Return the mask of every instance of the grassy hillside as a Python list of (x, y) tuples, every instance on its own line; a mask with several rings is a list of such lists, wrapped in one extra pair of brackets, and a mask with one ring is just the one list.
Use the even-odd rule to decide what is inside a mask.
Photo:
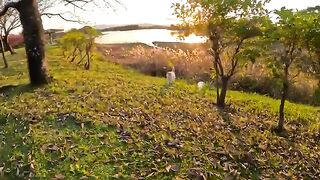
[(147, 179), (204, 179), (220, 179), (238, 177), (245, 179), (250, 178), (304, 178), (315, 179), (320, 176), (320, 108), (289, 103), (286, 108), (288, 118), (287, 125), (288, 133), (280, 137), (271, 131), (277, 120), (276, 114), (279, 102), (271, 98), (238, 92), (229, 92), (228, 99), (232, 105), (225, 111), (216, 109), (214, 103), (215, 94), (207, 89), (200, 91), (194, 86), (181, 81), (172, 86), (167, 86), (165, 79), (146, 76), (99, 59), (94, 62), (92, 70), (86, 71), (61, 59), (58, 48), (50, 47), (47, 54), (50, 67), (50, 74), (56, 79), (49, 86), (37, 88), (27, 86), (28, 78), (23, 50), (19, 50), (17, 55), (10, 57), (10, 68), (6, 70), (0, 69), (0, 178), (16, 179), (16, 177), (32, 177), (42, 179), (73, 179), (88, 178), (110, 179), (114, 178), (135, 179), (143, 177)]

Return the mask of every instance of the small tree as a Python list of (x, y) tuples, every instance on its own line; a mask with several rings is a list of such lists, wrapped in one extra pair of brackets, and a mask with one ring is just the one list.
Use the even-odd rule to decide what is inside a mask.
[(9, 43), (9, 34), (14, 30), (21, 26), (21, 24), (19, 18), (19, 14), (16, 10), (12, 9), (8, 10), (7, 14), (1, 17), (0, 20), (0, 26), (2, 33), (3, 31), (2, 38), (5, 49), (6, 50), (10, 52), (12, 54), (14, 54), (14, 50), (13, 49)]
[[(8, 64), (7, 60), (5, 56), (5, 49), (2, 37), (0, 37), (0, 44), (1, 52), (4, 63), (4, 67), (5, 69), (8, 68)], [(0, 34), (1, 36), (1, 32)]]
[[(12, 47), (9, 42), (9, 36), (12, 31), (22, 26), (19, 18), (19, 13), (17, 10), (13, 9), (9, 9), (5, 15), (1, 17), (0, 18), (0, 29), (1, 29), (3, 33), (2, 36), (4, 38), (2, 38), (5, 49), (5, 51), (9, 51), (12, 55), (13, 54), (15, 53), (13, 48)], [(39, 8), (39, 10), (41, 14), (51, 7), (52, 7), (53, 3), (47, 0), (38, 0)]]
[[(229, 81), (235, 73), (242, 60), (254, 60), (258, 54), (258, 50), (255, 50), (253, 40), (261, 34), (260, 24), (264, 18), (264, 15), (267, 13), (264, 7), (269, 0), (243, 1), (236, 1), (214, 0), (209, 1), (205, 0), (187, 0), (186, 3), (177, 3), (173, 5), (174, 13), (182, 22), (179, 26), (182, 29), (186, 29), (184, 36), (194, 33), (206, 36), (211, 42), (211, 48), (210, 50), (213, 57), (214, 66), (217, 88), (217, 106), (223, 108), (225, 105), (225, 100), (227, 93), (227, 89)], [(221, 90), (219, 90), (218, 82), (221, 82)]]
[(82, 30), (85, 35), (86, 39), (85, 48), (85, 53), (86, 61), (84, 65), (86, 70), (90, 69), (90, 62), (93, 56), (92, 54), (95, 46), (95, 39), (102, 34), (95, 29), (90, 27), (84, 27)]
[[(68, 60), (73, 63), (76, 59), (79, 59), (77, 63), (78, 65), (83, 64), (85, 69), (90, 69), (91, 61), (92, 59), (92, 55), (95, 43), (94, 42), (95, 38), (99, 36), (100, 34), (98, 31), (93, 28), (89, 27), (85, 27), (79, 30), (73, 30), (64, 35), (63, 37), (59, 39), (59, 44), (63, 52), (63, 56)], [(82, 61), (86, 60), (84, 63)]]
[(86, 43), (86, 39), (84, 33), (81, 32), (77, 30), (71, 30), (62, 37), (59, 39), (59, 43), (60, 47), (62, 50), (63, 55), (68, 61), (69, 59), (71, 63), (72, 62), (77, 58), (79, 54), (82, 55), (83, 48), (85, 43)]
[(269, 40), (271, 40), (271, 43), (269, 47), (270, 51), (272, 57), (269, 65), (272, 69), (272, 71), (275, 77), (281, 80), (282, 85), (281, 96), (281, 101), (279, 109), (279, 120), (278, 125), (276, 130), (280, 132), (284, 130), (285, 116), (285, 104), (290, 88), (293, 78), (299, 75), (304, 60), (305, 60), (303, 48), (304, 48), (304, 39), (306, 30), (305, 25), (305, 20), (303, 16), (297, 12), (284, 8), (280, 10), (276, 10), (275, 13), (278, 17), (277, 22), (271, 27), (266, 35)]

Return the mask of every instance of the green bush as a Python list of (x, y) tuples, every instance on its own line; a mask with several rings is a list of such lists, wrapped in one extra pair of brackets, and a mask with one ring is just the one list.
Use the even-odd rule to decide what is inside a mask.
[(318, 87), (315, 92), (314, 95), (314, 99), (316, 104), (320, 104), (320, 87)]
[[(238, 77), (234, 79), (233, 78), (233, 82), (230, 87), (231, 89), (236, 90), (247, 92), (253, 92), (265, 95), (276, 98), (280, 98), (281, 97), (281, 93), (282, 83), (280, 79), (268, 77), (268, 76), (263, 77), (241, 76), (243, 77)], [(313, 90), (303, 84), (298, 85), (300, 86), (295, 85), (291, 85), (289, 91), (288, 98), (290, 101), (309, 104), (319, 104), (320, 102), (320, 90), (316, 90), (314, 97), (312, 95)]]
[(267, 95), (273, 97), (280, 97), (281, 83), (276, 79), (268, 77), (260, 77), (259, 80), (255, 77), (245, 76), (244, 76), (233, 80), (235, 81), (231, 87), (232, 89), (247, 92), (255, 92), (261, 94)]

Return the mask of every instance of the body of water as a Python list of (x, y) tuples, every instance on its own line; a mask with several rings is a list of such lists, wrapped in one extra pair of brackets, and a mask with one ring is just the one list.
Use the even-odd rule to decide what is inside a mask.
[(102, 36), (96, 39), (96, 42), (102, 44), (111, 44), (132, 43), (143, 43), (148, 45), (153, 46), (153, 42), (174, 42), (195, 43), (202, 43), (206, 41), (206, 39), (205, 38), (200, 36), (192, 35), (183, 39), (179, 39), (177, 35), (172, 35), (176, 32), (170, 30), (162, 29), (145, 29), (147, 30), (143, 30), (121, 31), (114, 31), (104, 32)]

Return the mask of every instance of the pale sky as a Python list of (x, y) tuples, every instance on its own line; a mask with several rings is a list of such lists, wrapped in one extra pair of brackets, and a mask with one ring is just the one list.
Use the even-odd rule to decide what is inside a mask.
[[(116, 13), (109, 9), (92, 9), (85, 12), (79, 12), (80, 16), (86, 20), (90, 25), (109, 24), (107, 25), (116, 24), (132, 24), (141, 23), (164, 24), (171, 24), (177, 22), (175, 18), (172, 14), (171, 4), (175, 2), (180, 2), (180, 0), (120, 0), (124, 5), (126, 7), (117, 7)], [(271, 3), (267, 7), (271, 10), (280, 8), (284, 6), (288, 8), (297, 9), (304, 9), (308, 7), (313, 6), (320, 5), (320, 0), (271, 0)], [(82, 27), (83, 25), (72, 23), (67, 23), (62, 20), (55, 18), (49, 19), (45, 17), (43, 19), (45, 29), (52, 28), (58, 28), (69, 29), (72, 27)], [(57, 7), (58, 10), (65, 9), (62, 5), (61, 7)]]
[[(86, 12), (81, 12), (81, 17), (84, 17), (86, 21), (90, 21), (90, 25), (109, 24), (107, 25), (114, 24), (135, 24), (140, 23), (163, 24), (171, 24), (176, 22), (175, 18), (172, 14), (171, 4), (175, 2), (179, 2), (181, 0), (119, 0), (123, 3), (124, 7), (118, 5), (115, 13), (112, 9), (99, 9), (89, 10)], [(75, 25), (74, 23), (66, 23), (63, 21), (54, 19), (55, 23), (53, 24), (51, 20), (47, 18), (43, 18), (45, 28), (54, 26), (61, 28), (63, 27), (68, 28)]]

